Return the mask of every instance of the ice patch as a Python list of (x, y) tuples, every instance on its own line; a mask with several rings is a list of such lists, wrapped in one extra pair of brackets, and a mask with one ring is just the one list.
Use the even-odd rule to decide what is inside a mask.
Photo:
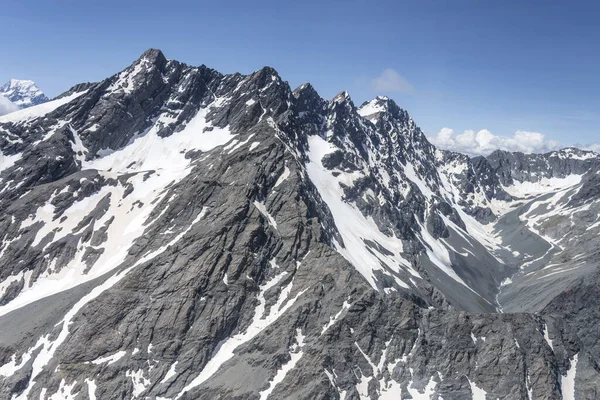
[(342, 307), (338, 313), (337, 312), (335, 316), (330, 316), (330, 319), (327, 324), (324, 325), (321, 332), (322, 336), (329, 328), (335, 324), (343, 312), (349, 308), (350, 308), (351, 304), (346, 301), (345, 300), (342, 306)]
[[(74, 389), (77, 383), (78, 382), (74, 381), (70, 384), (66, 384), (65, 378), (61, 380), (58, 391), (48, 398), (48, 400), (74, 400), (80, 392), (73, 393), (73, 389)], [(40, 396), (40, 398), (44, 398), (45, 397)]]
[[(437, 385), (437, 383), (432, 376), (424, 389), (423, 394), (417, 389), (412, 387), (413, 385), (413, 379), (410, 380), (407, 386), (407, 390), (410, 394), (413, 400), (428, 400), (432, 399), (435, 393), (435, 389)], [(412, 378), (413, 374), (413, 369), (409, 368), (410, 373)]]
[(39, 346), (37, 343), (36, 345), (21, 356), (21, 361), (18, 365), (16, 361), (16, 356), (17, 355), (13, 354), (10, 361), (0, 367), (0, 376), (8, 377), (12, 376), (16, 372), (23, 368), (31, 358), (32, 354)]
[(256, 141), (252, 143), (251, 144), (249, 148), (250, 153), (252, 151), (260, 145), (260, 142)]
[(4, 155), (2, 151), (0, 149), (0, 173), (5, 170), (11, 168), (16, 162), (22, 158), (22, 153), (18, 153), (13, 155)]
[[(182, 131), (176, 132), (167, 137), (158, 137), (158, 131), (162, 125), (160, 119), (156, 121), (152, 128), (144, 135), (134, 137), (130, 143), (123, 148), (84, 164), (84, 169), (110, 170), (115, 171), (138, 170), (142, 171), (149, 170), (163, 170), (166, 166), (169, 171), (186, 169), (191, 161), (185, 157), (185, 153), (191, 150), (199, 150), (205, 152), (226, 144), (234, 138), (228, 127), (222, 128), (214, 127), (206, 121), (206, 116), (210, 110), (217, 103), (218, 99), (207, 107), (199, 110), (195, 116), (187, 123)], [(205, 132), (205, 128), (211, 129)]]
[(450, 277), (470, 290), (479, 296), (476, 292), (467, 285), (457, 274), (452, 267), (448, 250), (440, 242), (435, 240), (428, 231), (428, 230), (419, 224), (421, 231), (421, 236), (423, 239), (426, 250), (427, 256), (433, 264), (437, 266), (441, 270)]
[(388, 100), (384, 97), (377, 97), (366, 104), (362, 106), (358, 109), (358, 114), (364, 117), (368, 117), (374, 114), (386, 111), (386, 108), (381, 100)]
[(324, 371), (330, 383), (337, 392), (338, 392), (340, 400), (344, 400), (346, 396), (347, 392), (342, 390), (338, 387), (336, 382), (337, 376), (334, 369), (331, 373), (325, 369)]
[(416, 184), (422, 194), (429, 200), (434, 194), (425, 181), (422, 180), (417, 174), (412, 164), (407, 162), (407, 163), (404, 167), (404, 172), (407, 178), (411, 181)]
[(505, 278), (500, 284), (500, 287), (503, 287), (513, 283), (511, 278), (509, 277)]

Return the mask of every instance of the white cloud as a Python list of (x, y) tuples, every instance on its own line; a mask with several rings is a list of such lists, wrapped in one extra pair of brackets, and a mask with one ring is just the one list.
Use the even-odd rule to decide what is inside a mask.
[(410, 83), (393, 69), (387, 68), (377, 77), (371, 81), (371, 86), (373, 90), (379, 93), (390, 93), (394, 92), (399, 93), (411, 93), (415, 90)]
[(487, 155), (496, 150), (517, 151), (527, 153), (542, 153), (555, 150), (561, 147), (558, 141), (552, 140), (547, 140), (543, 134), (536, 132), (532, 132), (517, 130), (512, 137), (497, 136), (485, 129), (476, 132), (472, 130), (468, 130), (461, 134), (456, 134), (451, 128), (442, 128), (438, 134), (434, 136), (430, 136), (429, 139), (436, 147), (472, 155)]
[(15, 104), (13, 103), (5, 97), (0, 95), (0, 116), (3, 115), (7, 114), (14, 111), (18, 110), (20, 108)]

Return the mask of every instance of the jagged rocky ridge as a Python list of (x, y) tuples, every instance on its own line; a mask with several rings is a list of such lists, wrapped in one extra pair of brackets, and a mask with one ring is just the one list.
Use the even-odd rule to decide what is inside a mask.
[(129, 68), (101, 82), (79, 85), (49, 103), (0, 117), (0, 378), (0, 398), (139, 398), (176, 399), (195, 398), (496, 399), (592, 399), (598, 396), (598, 309), (599, 157), (594, 153), (571, 149), (540, 155), (500, 152), (474, 159), (434, 148), (408, 114), (388, 98), (380, 97), (357, 107), (345, 91), (327, 102), (308, 83), (292, 91), (271, 67), (246, 75), (223, 75), (205, 66), (195, 67), (167, 59), (157, 50), (148, 50)]

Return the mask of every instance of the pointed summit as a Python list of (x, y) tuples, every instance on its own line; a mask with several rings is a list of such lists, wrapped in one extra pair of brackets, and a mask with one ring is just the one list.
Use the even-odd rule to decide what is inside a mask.
[(387, 113), (396, 119), (403, 120), (409, 120), (410, 117), (406, 111), (399, 107), (395, 101), (386, 96), (378, 96), (372, 100), (364, 102), (358, 109), (358, 113), (362, 116), (370, 120), (377, 120), (380, 113)]
[(304, 112), (312, 110), (322, 110), (326, 103), (319, 95), (313, 86), (309, 82), (301, 85), (293, 91), (293, 95), (297, 100), (297, 106), (299, 112)]
[(359, 107), (358, 112), (362, 117), (368, 117), (374, 114), (378, 114), (379, 113), (388, 111), (389, 107), (388, 108), (389, 102), (389, 98), (382, 96), (377, 96), (376, 98), (370, 101), (366, 101)]
[(311, 85), (313, 84), (307, 82), (299, 86), (295, 89), (294, 89), (293, 93), (295, 97), (298, 97), (306, 93), (313, 93), (318, 95), (315, 88)]
[(153, 63), (159, 62), (160, 63), (166, 63), (167, 61), (166, 57), (164, 55), (161, 50), (152, 48), (151, 48), (147, 50), (139, 57), (139, 60), (145, 59)]
[(158, 49), (148, 49), (136, 60), (128, 67), (124, 70), (138, 70), (140, 66), (144, 69), (148, 69), (154, 66), (160, 71), (164, 71), (167, 65), (168, 61), (163, 52)]
[(354, 113), (357, 110), (348, 92), (345, 90), (336, 95), (329, 103), (329, 108), (336, 110), (337, 113), (342, 112), (342, 109), (344, 109), (343, 113), (348, 112)]
[(281, 78), (279, 76), (277, 72), (274, 68), (269, 66), (266, 66), (251, 74), (251, 79), (259, 88), (263, 88), (274, 82), (281, 82)]
[(349, 101), (351, 102), (351, 99), (349, 93), (345, 90), (336, 95), (332, 100), (332, 102), (339, 103), (341, 103)]

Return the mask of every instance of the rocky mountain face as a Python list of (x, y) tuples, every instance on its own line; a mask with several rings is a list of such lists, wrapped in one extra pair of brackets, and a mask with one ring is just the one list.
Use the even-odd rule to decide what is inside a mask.
[(46, 96), (36, 85), (32, 80), (23, 80), (11, 79), (10, 81), (0, 87), (0, 95), (6, 98), (20, 108), (25, 108), (41, 104), (46, 102), (49, 100)]
[(293, 90), (268, 66), (250, 75), (224, 75), (205, 66), (195, 67), (165, 58), (159, 50), (149, 50), (125, 70), (101, 82), (78, 85), (52, 101), (0, 117), (0, 398), (13, 399), (498, 399), (594, 399), (600, 397), (599, 307), (600, 157), (574, 148), (541, 155), (500, 152), (477, 158), (435, 149), (405, 110), (384, 96), (356, 107), (346, 91), (327, 101), (308, 83)]

